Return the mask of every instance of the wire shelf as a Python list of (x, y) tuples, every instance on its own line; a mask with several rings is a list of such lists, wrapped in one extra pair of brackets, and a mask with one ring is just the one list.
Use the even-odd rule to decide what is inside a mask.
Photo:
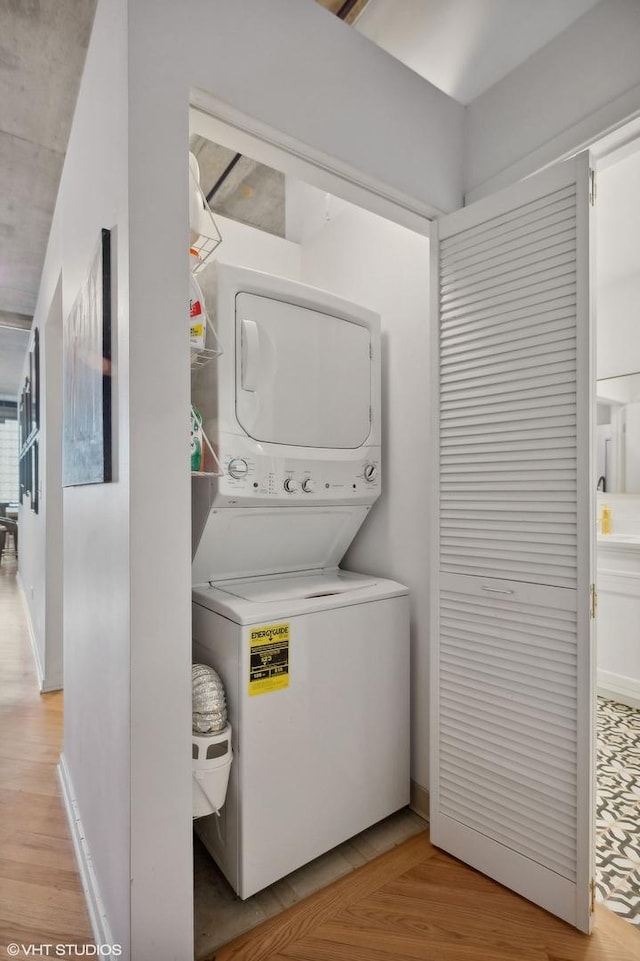
[[(210, 319), (208, 312), (205, 311), (206, 329), (205, 346), (201, 348), (192, 348), (190, 365), (192, 370), (196, 370), (205, 366), (224, 353), (224, 349), (222, 345), (217, 332)], [(211, 338), (214, 344), (207, 348), (206, 344)]]
[(191, 471), (193, 477), (218, 477), (223, 476), (224, 472), (222, 469), (217, 453), (211, 444), (204, 430), (202, 431), (204, 460), (205, 466), (208, 460), (210, 466), (212, 460), (215, 470)]
[(199, 260), (197, 264), (191, 268), (195, 275), (210, 262), (215, 251), (223, 240), (205, 196), (193, 172), (190, 170), (191, 187), (197, 191), (200, 201), (200, 208), (198, 214), (198, 224), (190, 224), (193, 233), (197, 233), (197, 238), (191, 241), (190, 245), (197, 253)]

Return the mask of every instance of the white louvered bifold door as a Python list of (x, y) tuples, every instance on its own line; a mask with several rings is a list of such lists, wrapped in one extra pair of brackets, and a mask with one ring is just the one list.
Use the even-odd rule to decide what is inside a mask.
[(589, 158), (583, 155), (439, 220), (434, 243), (435, 293), (440, 320), (436, 346), (437, 476), (433, 604), (431, 730), (431, 830), (434, 843), (574, 925), (589, 931), (593, 844), (593, 694), (590, 601), (593, 550), (591, 444), (591, 328), (589, 304)]

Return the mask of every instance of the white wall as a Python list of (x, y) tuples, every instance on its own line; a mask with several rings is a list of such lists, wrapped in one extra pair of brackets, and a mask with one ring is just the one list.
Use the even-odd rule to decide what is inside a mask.
[(599, 379), (640, 371), (640, 330), (638, 323), (640, 310), (640, 151), (600, 171), (597, 176), (596, 237), (596, 306), (597, 328), (597, 375)]
[[(129, 792), (129, 499), (128, 466), (129, 433), (127, 340), (128, 336), (127, 139), (127, 6), (125, 0), (110, 0), (99, 5), (69, 143), (34, 321), (40, 327), (45, 382), (44, 477), (42, 509), (36, 521), (38, 532), (28, 530), (32, 519), (24, 510), (21, 519), (21, 576), (38, 591), (47, 583), (46, 661), (59, 654), (50, 643), (50, 630), (55, 623), (64, 628), (65, 716), (63, 750), (69, 789), (77, 801), (83, 831), (103, 905), (108, 921), (100, 931), (129, 950)], [(114, 483), (66, 489), (62, 495), (60, 458), (62, 386), (61, 359), (62, 317), (67, 316), (97, 248), (102, 227), (111, 227), (116, 235), (114, 265), (118, 283), (113, 321), (115, 348), (114, 407)]]
[[(62, 452), (62, 335), (63, 313), (62, 281), (60, 274), (44, 327), (41, 332), (40, 354), (41, 376), (44, 372), (44, 422), (41, 408), (41, 435), (39, 455), (41, 460), (40, 475), (40, 511), (44, 508), (46, 527), (46, 553), (44, 559), (44, 571), (46, 579), (46, 603), (44, 657), (44, 690), (58, 689), (63, 686), (64, 668), (63, 557), (63, 493), (60, 485)], [(40, 583), (40, 576), (36, 575), (31, 582)], [(43, 558), (36, 555), (41, 566)]]
[(406, 584), (411, 590), (412, 779), (424, 789), (428, 788), (428, 659), (429, 648), (428, 513), (426, 482), (428, 474), (429, 370), (428, 335), (429, 288), (429, 243), (426, 238), (368, 212), (314, 190), (296, 185), (286, 193), (289, 204), (288, 223), (300, 224), (300, 209), (308, 210), (302, 246), (302, 280), (369, 307), (381, 314), (382, 331), (383, 411), (383, 492), (342, 563), (345, 568), (388, 577)]
[(499, 80), (594, 4), (597, 0), (509, 0), (401, 0), (370, 0), (356, 22), (356, 29), (380, 45), (458, 101), (467, 104)]
[[(215, 261), (219, 263), (245, 267), (266, 272), (293, 279), (299, 279), (301, 270), (301, 252), (299, 244), (216, 214), (215, 219), (223, 240), (216, 252)], [(205, 267), (197, 276), (205, 297), (207, 297), (209, 268)]]
[[(31, 511), (30, 499), (26, 496), (20, 509), (19, 526), (19, 581), (26, 604), (40, 691), (49, 691), (61, 688), (63, 683), (62, 539), (62, 493), (60, 488), (61, 396), (61, 358), (60, 343), (62, 319), (62, 286), (59, 275), (52, 269), (48, 287), (43, 286), (34, 319), (34, 326), (39, 328), (40, 344), (39, 386), (40, 390), (39, 481), (39, 501), (37, 514)], [(27, 376), (28, 354), (22, 378)], [(50, 241), (57, 239), (55, 230)]]
[(467, 127), (465, 189), (468, 201), (527, 175), (566, 154), (592, 142), (608, 130), (640, 112), (640, 4), (635, 0), (602, 0), (548, 44), (471, 103), (467, 109)]

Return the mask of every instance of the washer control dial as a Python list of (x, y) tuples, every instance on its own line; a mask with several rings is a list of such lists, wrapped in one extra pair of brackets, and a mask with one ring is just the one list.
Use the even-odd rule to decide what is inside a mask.
[(231, 477), (235, 479), (244, 479), (248, 473), (248, 464), (243, 458), (233, 458), (229, 463), (228, 468), (228, 472)]
[(306, 493), (314, 493), (316, 485), (314, 480), (309, 477), (303, 480), (302, 485), (302, 491)]
[(366, 464), (364, 468), (364, 477), (365, 481), (369, 482), (373, 482), (377, 478), (378, 472), (376, 465), (372, 464)]
[(298, 482), (293, 478), (289, 477), (284, 480), (284, 488), (286, 492), (290, 493), (294, 493), (298, 491)]

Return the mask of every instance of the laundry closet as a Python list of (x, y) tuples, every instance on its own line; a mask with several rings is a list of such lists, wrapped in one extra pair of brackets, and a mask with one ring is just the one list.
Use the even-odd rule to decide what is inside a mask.
[[(212, 218), (210, 253), (192, 225), (192, 266), (199, 306), (194, 321), (207, 329), (203, 340), (192, 340), (192, 426), (196, 432), (192, 484), (194, 661), (214, 668), (224, 684), (229, 726), (227, 771), (216, 751), (211, 764), (212, 791), (229, 776), (225, 804), (193, 822), (197, 834), (238, 896), (247, 898), (412, 803), (418, 806), (426, 794), (427, 744), (414, 742), (415, 767), (411, 769), (411, 727), (426, 710), (428, 555), (415, 517), (424, 511), (416, 478), (426, 476), (426, 425), (415, 418), (426, 407), (428, 351), (428, 240), (422, 235), (244, 157), (245, 167)], [(220, 146), (194, 135), (191, 142), (204, 167)], [(206, 766), (194, 760), (199, 788), (207, 792)]]

